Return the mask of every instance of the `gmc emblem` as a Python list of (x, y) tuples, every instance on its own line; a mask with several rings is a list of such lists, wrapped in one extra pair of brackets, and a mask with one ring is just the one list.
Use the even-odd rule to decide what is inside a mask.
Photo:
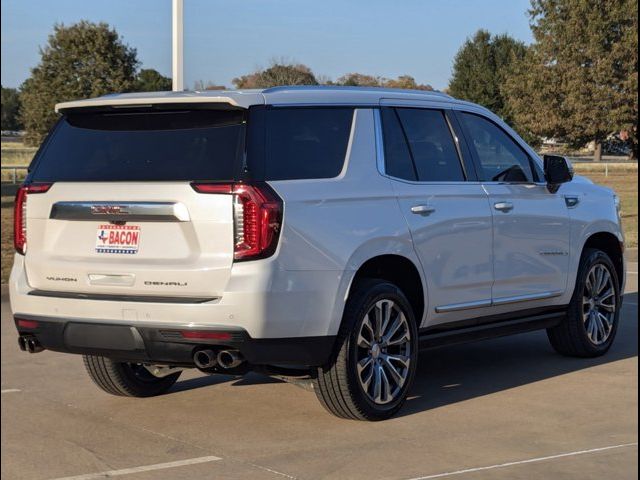
[(116, 205), (92, 205), (90, 208), (91, 213), (95, 215), (107, 215), (120, 214), (120, 215), (129, 213), (124, 206)]

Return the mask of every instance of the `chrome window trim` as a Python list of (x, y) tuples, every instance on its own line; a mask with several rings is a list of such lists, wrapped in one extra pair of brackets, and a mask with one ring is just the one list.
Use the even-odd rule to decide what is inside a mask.
[[(382, 126), (381, 111), (379, 107), (374, 110), (374, 131), (376, 151), (376, 163), (378, 172), (383, 176), (392, 180), (412, 185), (479, 185), (484, 182), (465, 180), (459, 181), (415, 181), (404, 179), (387, 174), (386, 170), (384, 148), (384, 138), (382, 130)], [(453, 140), (464, 177), (468, 178), (467, 172), (459, 145), (459, 141), (445, 112), (443, 111), (448, 109), (433, 106), (415, 105), (405, 105), (401, 106), (385, 105), (385, 107), (394, 108), (413, 108), (435, 110), (441, 110), (443, 114)]]

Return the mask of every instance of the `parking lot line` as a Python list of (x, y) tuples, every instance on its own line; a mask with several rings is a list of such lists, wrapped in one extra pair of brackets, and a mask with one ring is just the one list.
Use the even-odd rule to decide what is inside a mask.
[(0, 393), (4, 394), (7, 393), (17, 393), (22, 391), (19, 389), (4, 389), (0, 391)]
[(134, 467), (117, 470), (99, 472), (67, 477), (60, 477), (53, 480), (91, 480), (144, 472), (166, 469), (197, 464), (211, 462), (221, 460), (221, 458), (213, 456), (206, 456), (170, 462)]
[(410, 480), (427, 480), (476, 472), (526, 464), (539, 462), (561, 458), (599, 452), (616, 449), (638, 446), (637, 442), (615, 445), (585, 450), (570, 452), (542, 457), (534, 458), (518, 461), (510, 462), (488, 466), (479, 467), (431, 475), (413, 478)]

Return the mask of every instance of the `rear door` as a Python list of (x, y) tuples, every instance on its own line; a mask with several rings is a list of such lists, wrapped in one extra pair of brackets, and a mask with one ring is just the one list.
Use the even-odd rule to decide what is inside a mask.
[(199, 297), (204, 301), (220, 296), (227, 282), (233, 261), (234, 237), (232, 195), (199, 195), (191, 186), (192, 181), (229, 182), (234, 180), (242, 166), (246, 117), (245, 110), (195, 110), (184, 107), (157, 110), (145, 108), (96, 111), (80, 110), (65, 114), (34, 161), (28, 182), (53, 184), (45, 194), (28, 195), (26, 212), (27, 224), (26, 271), (30, 287), (44, 291), (101, 294)]
[(492, 273), (492, 219), (487, 195), (480, 184), (474, 181), (474, 171), (464, 164), (462, 147), (444, 110), (423, 108), (395, 108), (383, 107), (380, 112), (384, 142), (384, 173), (391, 178), (401, 211), (409, 227), (415, 248), (422, 265), (427, 283), (429, 311), (426, 318), (427, 326), (457, 321), (473, 317), (476, 308), (489, 306), (491, 301)]
[(567, 287), (570, 245), (570, 223), (568, 209), (563, 195), (549, 192), (541, 177), (541, 173), (525, 150), (505, 131), (490, 119), (470, 112), (461, 112), (457, 115), (464, 128), (466, 138), (476, 161), (478, 173), (489, 196), (494, 220), (494, 284), (492, 292), (494, 306), (549, 298), (561, 295)]

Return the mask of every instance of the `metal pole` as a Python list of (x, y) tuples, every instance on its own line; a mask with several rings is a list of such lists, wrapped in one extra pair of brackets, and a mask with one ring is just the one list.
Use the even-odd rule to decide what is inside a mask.
[(183, 0), (172, 0), (172, 87), (173, 91), (184, 91), (183, 74)]

